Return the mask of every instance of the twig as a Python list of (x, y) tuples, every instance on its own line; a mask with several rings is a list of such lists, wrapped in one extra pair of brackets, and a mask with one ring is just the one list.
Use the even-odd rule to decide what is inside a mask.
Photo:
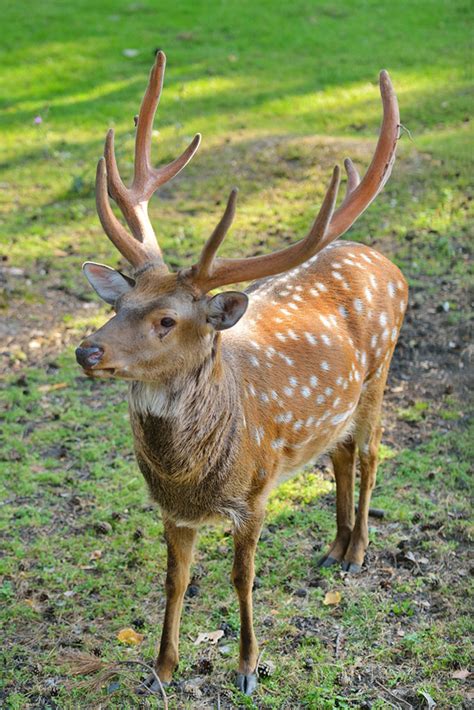
[[(145, 668), (153, 677), (157, 681), (163, 700), (165, 710), (168, 710), (168, 701), (165, 690), (159, 677), (155, 669), (144, 662), (139, 660), (127, 660), (123, 661), (119, 661), (114, 665), (138, 665)], [(141, 683), (147, 690), (151, 694), (153, 694), (151, 690), (143, 683)]]
[[(373, 508), (369, 508), (368, 513), (369, 517), (379, 518), (381, 519), (385, 517), (385, 512), (383, 509)], [(355, 511), (357, 514), (358, 510), (358, 506), (355, 506)]]
[(342, 632), (338, 632), (336, 636), (335, 643), (335, 658), (338, 659), (339, 657), (341, 648)]
[(398, 124), (399, 128), (403, 130), (408, 136), (411, 141), (411, 142), (415, 143), (415, 142), (412, 137), (412, 135), (410, 131), (407, 127), (400, 123)]
[[(137, 665), (146, 669), (157, 683), (160, 690), (164, 706), (164, 710), (168, 710), (168, 701), (167, 696), (161, 681), (154, 668), (142, 661), (138, 660), (126, 660), (111, 662), (106, 662), (94, 656), (82, 652), (65, 654), (66, 656), (65, 661), (72, 666), (72, 673), (75, 675), (90, 675), (102, 671), (98, 679), (101, 684), (114, 675), (118, 674), (120, 667)], [(143, 686), (150, 694), (154, 694), (146, 684), (141, 682), (139, 687)]]
[(385, 692), (391, 699), (395, 701), (402, 710), (413, 710), (413, 706), (411, 704), (397, 696), (396, 694), (392, 693), (389, 689), (382, 685), (379, 681), (375, 681), (375, 684)]
[(221, 710), (220, 693), (221, 692), (218, 692), (217, 697), (217, 706), (216, 710)]

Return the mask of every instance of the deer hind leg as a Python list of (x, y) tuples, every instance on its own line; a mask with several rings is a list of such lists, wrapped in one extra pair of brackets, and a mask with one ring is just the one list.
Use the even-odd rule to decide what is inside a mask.
[(166, 585), (166, 606), (158, 658), (155, 665), (160, 681), (169, 682), (178, 663), (179, 657), (179, 629), (184, 596), (189, 582), (189, 573), (197, 531), (191, 528), (177, 526), (170, 521), (165, 519), (165, 534), (168, 550), (168, 555)]
[(336, 482), (336, 512), (337, 528), (336, 537), (327, 554), (319, 560), (318, 567), (328, 567), (342, 562), (351, 538), (352, 531), (354, 526), (354, 492), (356, 449), (355, 441), (351, 438), (338, 444), (337, 448), (330, 454), (333, 465)]
[(382, 431), (381, 422), (381, 409), (384, 390), (389, 368), (390, 360), (388, 357), (386, 366), (379, 376), (368, 383), (358, 408), (358, 423), (354, 435), (358, 447), (360, 466), (360, 487), (358, 509), (350, 541), (344, 556), (342, 567), (343, 570), (355, 573), (360, 571), (368, 544), (368, 515), (371, 496), (375, 484), (378, 465), (378, 454)]
[(255, 689), (257, 685), (257, 678), (256, 669), (258, 657), (258, 646), (253, 627), (253, 615), (252, 592), (254, 577), (254, 558), (263, 520), (263, 511), (257, 514), (234, 532), (234, 559), (232, 571), (232, 580), (238, 596), (240, 611), (240, 649), (239, 670), (237, 676), (237, 687), (249, 696)]

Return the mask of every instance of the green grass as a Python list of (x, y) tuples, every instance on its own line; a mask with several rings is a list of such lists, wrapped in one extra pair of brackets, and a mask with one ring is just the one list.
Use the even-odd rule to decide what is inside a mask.
[[(187, 170), (153, 199), (150, 212), (171, 266), (190, 264), (221, 214), (229, 188), (240, 186), (237, 221), (222, 251), (229, 255), (260, 253), (304, 234), (317, 208), (334, 163), (349, 155), (364, 169), (375, 145), (381, 110), (377, 86), (378, 70), (388, 68), (399, 97), (402, 122), (412, 134), (403, 133), (391, 182), (350, 232), (352, 238), (375, 244), (401, 266), (409, 278), (414, 300), (421, 294), (433, 310), (448, 297), (439, 293), (444, 279), (450, 285), (448, 325), (464, 329), (468, 315), (461, 294), (473, 278), (468, 256), (473, 202), (470, 190), (472, 87), (468, 57), (471, 4), (465, 1), (341, 1), (174, 3), (80, 0), (72, 4), (49, 0), (43, 3), (4, 3), (1, 58), (0, 246), (5, 265), (24, 269), (25, 277), (9, 278), (0, 306), (6, 318), (23, 310), (41, 326), (42, 311), (52, 313), (57, 293), (70, 294), (70, 308), (54, 326), (77, 342), (105, 318), (106, 311), (78, 307), (95, 299), (79, 272), (81, 261), (92, 259), (116, 265), (120, 259), (100, 229), (93, 199), (95, 167), (107, 128), (114, 125), (121, 173), (131, 176), (134, 120), (156, 47), (166, 50), (168, 65), (154, 148), (157, 162), (172, 159), (196, 131), (203, 132), (203, 146)], [(226, 707), (351, 709), (367, 699), (375, 709), (385, 708), (390, 699), (373, 679), (392, 691), (409, 688), (410, 702), (422, 704), (421, 690), (431, 694), (440, 708), (462, 707), (468, 689), (451, 674), (472, 664), (466, 547), (472, 535), (467, 501), (473, 436), (467, 429), (467, 403), (457, 393), (438, 398), (414, 391), (413, 400), (392, 407), (387, 417), (400, 428), (400, 438), (385, 444), (373, 505), (385, 509), (386, 521), (371, 521), (370, 572), (354, 582), (333, 571), (316, 572), (315, 562), (334, 533), (334, 489), (331, 477), (312, 470), (285, 484), (272, 496), (257, 558), (256, 627), (267, 657), (276, 663), (275, 675), (260, 684), (254, 703), (232, 689), (237, 656), (238, 608), (230, 582), (231, 541), (225, 528), (203, 529), (194, 574), (200, 594), (185, 601), (179, 680), (200, 676), (203, 658), (214, 666), (203, 695), (216, 703), (218, 690)], [(124, 383), (86, 381), (77, 370), (70, 347), (58, 358), (37, 359), (22, 341), (5, 345), (7, 370), (2, 428), (0, 526), (6, 554), (0, 562), (3, 675), (0, 703), (9, 708), (137, 708), (137, 700), (123, 679), (115, 693), (80, 686), (63, 662), (63, 649), (78, 648), (110, 660), (154, 657), (164, 605), (165, 554), (159, 510), (152, 508), (133, 458)], [(199, 631), (215, 629), (226, 622), (228, 654), (192, 643)], [(120, 646), (116, 632), (130, 625), (146, 637), (139, 649)], [(193, 708), (197, 701), (175, 689), (169, 691), (171, 708)], [(343, 595), (339, 607), (323, 606), (324, 592), (337, 589)], [(423, 432), (421, 443), (409, 445), (407, 432)], [(126, 48), (140, 50), (134, 58), (123, 56)], [(160, 707), (160, 701), (150, 700), (143, 707)], [(408, 548), (416, 562), (402, 558)], [(104, 521), (113, 530), (100, 533)]]

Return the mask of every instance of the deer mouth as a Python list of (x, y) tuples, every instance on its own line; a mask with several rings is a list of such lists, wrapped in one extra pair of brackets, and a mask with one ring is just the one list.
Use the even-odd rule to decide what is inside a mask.
[(95, 378), (96, 377), (105, 378), (109, 378), (114, 376), (117, 370), (111, 367), (109, 368), (92, 368), (84, 369), (84, 371), (87, 376)]

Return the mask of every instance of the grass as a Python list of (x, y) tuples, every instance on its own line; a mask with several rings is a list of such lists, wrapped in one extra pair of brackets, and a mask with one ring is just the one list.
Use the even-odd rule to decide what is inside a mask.
[[(9, 322), (3, 352), (6, 376), (2, 415), (0, 528), (5, 541), (0, 584), (4, 674), (1, 703), (12, 710), (27, 708), (138, 707), (126, 678), (99, 691), (71, 677), (63, 651), (78, 648), (107, 660), (153, 658), (164, 605), (165, 556), (160, 515), (150, 502), (132, 454), (123, 383), (86, 381), (75, 368), (71, 344), (61, 354), (49, 344), (57, 332), (67, 344), (93, 329), (105, 316), (78, 270), (83, 260), (120, 263), (95, 214), (92, 183), (106, 130), (112, 124), (117, 132), (117, 152), (124, 177), (130, 176), (135, 115), (156, 46), (168, 52), (168, 70), (157, 125), (157, 161), (170, 160), (198, 129), (204, 134), (203, 148), (181, 176), (152, 200), (151, 213), (170, 265), (190, 264), (221, 213), (230, 186), (240, 186), (238, 217), (222, 253), (261, 253), (304, 233), (323, 194), (333, 164), (350, 154), (363, 169), (369, 163), (380, 119), (377, 72), (385, 66), (397, 89), (405, 133), (390, 184), (353, 228), (351, 238), (376, 245), (404, 269), (411, 283), (413, 324), (391, 384), (401, 387), (410, 375), (409, 396), (388, 393), (387, 433), (373, 506), (385, 509), (385, 521), (371, 521), (370, 569), (355, 581), (335, 571), (316, 572), (315, 562), (334, 533), (334, 485), (331, 476), (319, 466), (284, 484), (272, 496), (257, 557), (256, 630), (277, 670), (262, 682), (253, 702), (232, 689), (237, 654), (238, 610), (229, 579), (232, 543), (225, 527), (203, 529), (192, 582), (198, 593), (186, 598), (178, 679), (205, 678), (195, 697), (180, 686), (170, 689), (170, 707), (194, 708), (220, 693), (224, 707), (295, 708), (382, 708), (393, 701), (388, 692), (404, 692), (414, 707), (425, 707), (422, 692), (429, 693), (442, 709), (469, 702), (465, 682), (452, 677), (471, 663), (467, 547), (472, 535), (467, 500), (473, 434), (467, 428), (468, 406), (460, 389), (445, 393), (422, 386), (410, 369), (410, 357), (420, 361), (421, 383), (434, 357), (441, 377), (457, 381), (463, 361), (459, 347), (469, 316), (464, 293), (473, 276), (470, 263), (472, 102), (468, 61), (469, 2), (11, 3), (3, 8), (1, 125), (0, 243), (6, 286), (0, 305)], [(218, 646), (194, 646), (197, 634), (224, 625), (226, 637)], [(131, 626), (145, 636), (140, 647), (125, 647), (117, 639), (118, 630)], [(326, 591), (341, 591), (337, 607), (322, 604)], [(14, 327), (24, 317), (33, 333), (16, 337)], [(422, 349), (431, 334), (436, 352)], [(449, 313), (438, 313), (437, 306), (449, 300)], [(158, 699), (144, 701), (144, 707), (160, 707)], [(125, 57), (124, 49), (138, 49), (138, 55)]]

